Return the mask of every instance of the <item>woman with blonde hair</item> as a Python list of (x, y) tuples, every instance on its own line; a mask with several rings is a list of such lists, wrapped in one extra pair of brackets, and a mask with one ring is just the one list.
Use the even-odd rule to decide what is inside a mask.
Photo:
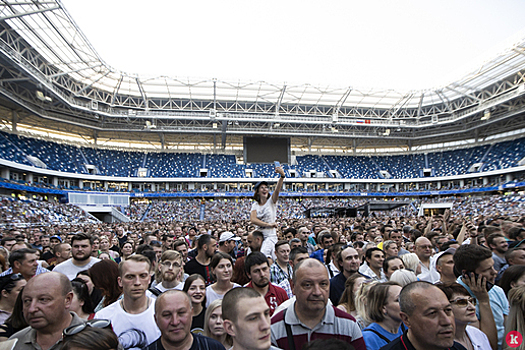
[(217, 299), (210, 303), (206, 310), (204, 324), (204, 336), (214, 339), (220, 342), (227, 350), (233, 346), (233, 342), (231, 336), (227, 334), (223, 327), (222, 310), (222, 299)]
[(419, 263), (420, 262), (418, 256), (414, 253), (409, 253), (401, 256), (401, 260), (402, 259), (406, 269), (410, 270), (416, 274), (416, 276), (421, 273), (421, 267)]
[(355, 299), (355, 307), (357, 316), (356, 321), (360, 328), (363, 329), (373, 322), (368, 316), (367, 311), (367, 295), (369, 291), (372, 286), (380, 282), (376, 280), (368, 280), (363, 282), (359, 288), (356, 294)]

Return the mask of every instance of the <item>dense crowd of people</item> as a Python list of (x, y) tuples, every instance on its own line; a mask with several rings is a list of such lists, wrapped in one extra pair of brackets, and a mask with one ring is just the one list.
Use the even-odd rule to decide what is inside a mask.
[[(525, 333), (525, 227), (524, 202), (521, 196), (484, 196), (414, 200), (411, 205), (388, 212), (372, 212), (370, 216), (305, 218), (303, 212), (307, 208), (360, 206), (366, 202), (362, 199), (279, 198), (278, 187), (271, 193), (267, 183), (258, 183), (254, 199), (177, 200), (135, 203), (126, 210), (135, 221), (127, 223), (102, 223), (91, 219), (78, 208), (51, 202), (2, 199), (0, 210), (3, 223), (22, 223), (26, 225), (4, 225), (0, 246), (0, 338), (14, 344), (14, 349), (217, 349), (317, 349), (329, 347), (336, 349), (524, 349), (520, 335)], [(416, 208), (423, 202), (453, 202), (452, 209), (417, 217)]]

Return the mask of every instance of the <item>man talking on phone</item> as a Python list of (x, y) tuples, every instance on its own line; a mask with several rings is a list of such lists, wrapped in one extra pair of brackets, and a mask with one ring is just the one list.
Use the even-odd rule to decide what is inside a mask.
[(485, 318), (480, 318), (480, 308), (484, 306), (480, 302), (476, 307), (476, 314), (480, 322), (480, 329), (487, 335), (492, 345), (495, 337), (491, 336), (492, 330), (491, 324), (494, 322), (497, 330), (497, 337), (498, 349), (501, 349), (505, 336), (504, 324), (509, 311), (509, 304), (503, 289), (494, 285), (495, 280), (497, 273), (494, 267), (494, 261), (492, 257), (492, 252), (487, 248), (476, 245), (469, 244), (464, 244), (459, 247), (453, 257), (455, 273), (459, 275), (457, 282), (465, 287), (473, 297), (477, 297), (474, 292), (475, 286), (479, 280), (484, 284), (489, 296), (490, 307), (493, 315), (493, 319)]

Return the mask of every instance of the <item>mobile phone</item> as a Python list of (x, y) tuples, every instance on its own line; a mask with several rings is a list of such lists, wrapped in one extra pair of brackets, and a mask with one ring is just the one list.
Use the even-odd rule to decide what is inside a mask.
[[(470, 274), (473, 273), (475, 278), (477, 284), (477, 282), (478, 278), (482, 278), (479, 275), (472, 271), (463, 271), (462, 277), (466, 279), (468, 279), (470, 278)], [(488, 281), (487, 280), (486, 285), (487, 292), (491, 290), (493, 288), (494, 284)]]
[(275, 168), (281, 167), (281, 165), (279, 161), (274, 161)]

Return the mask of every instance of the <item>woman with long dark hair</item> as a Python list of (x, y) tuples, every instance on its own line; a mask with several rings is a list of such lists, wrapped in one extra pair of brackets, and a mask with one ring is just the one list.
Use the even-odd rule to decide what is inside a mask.
[(193, 316), (191, 328), (191, 332), (194, 333), (203, 334), (204, 330), (204, 318), (206, 310), (206, 282), (203, 276), (199, 274), (193, 274), (187, 278), (183, 287), (183, 291), (187, 293), (190, 298), (192, 305)]
[(118, 299), (122, 293), (122, 290), (118, 283), (119, 272), (117, 263), (111, 260), (101, 260), (92, 266), (89, 270), (89, 274), (95, 287), (102, 290), (104, 298), (101, 302), (103, 307), (107, 306), (118, 300)]

